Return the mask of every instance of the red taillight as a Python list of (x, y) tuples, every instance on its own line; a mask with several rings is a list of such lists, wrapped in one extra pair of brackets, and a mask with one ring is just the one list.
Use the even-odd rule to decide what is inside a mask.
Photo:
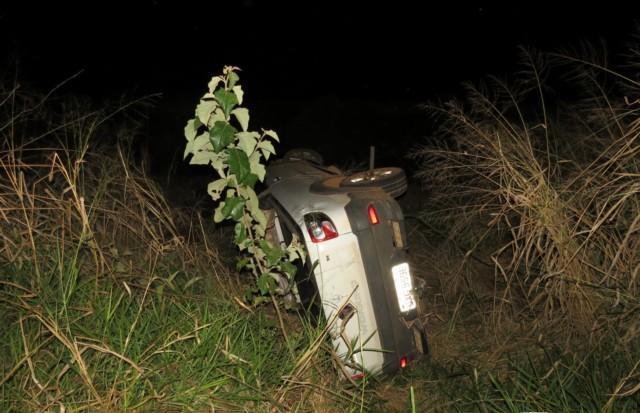
[(373, 205), (369, 205), (368, 208), (368, 214), (369, 220), (372, 225), (376, 225), (380, 222), (379, 219), (377, 211)]
[(351, 379), (354, 380), (359, 380), (364, 378), (365, 376), (365, 374), (363, 373), (358, 373), (356, 374), (351, 376)]
[(317, 243), (329, 240), (335, 238), (339, 235), (332, 221), (323, 213), (312, 213), (305, 215), (305, 223), (312, 242)]
[(408, 361), (406, 356), (402, 356), (400, 360), (400, 367), (404, 369), (407, 365)]

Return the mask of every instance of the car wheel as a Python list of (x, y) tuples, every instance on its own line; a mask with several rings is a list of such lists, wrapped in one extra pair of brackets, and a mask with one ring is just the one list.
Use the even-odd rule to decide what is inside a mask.
[(320, 165), (324, 165), (324, 160), (321, 154), (316, 151), (311, 149), (301, 148), (298, 148), (287, 151), (284, 156), (284, 159), (291, 160), (305, 160)]
[(343, 179), (340, 185), (342, 187), (380, 187), (390, 195), (394, 197), (398, 197), (405, 193), (407, 188), (407, 179), (405, 173), (401, 168), (391, 167), (385, 168), (378, 168), (353, 174)]

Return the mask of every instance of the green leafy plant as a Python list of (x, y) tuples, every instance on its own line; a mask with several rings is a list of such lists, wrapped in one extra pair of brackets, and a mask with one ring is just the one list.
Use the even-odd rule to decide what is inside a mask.
[(208, 84), (208, 90), (202, 97), (195, 111), (195, 117), (187, 122), (185, 129), (186, 144), (184, 158), (191, 154), (190, 164), (212, 166), (219, 178), (209, 183), (208, 192), (214, 201), (219, 201), (214, 216), (215, 223), (230, 220), (235, 221), (234, 242), (245, 255), (237, 263), (237, 270), (248, 269), (255, 275), (257, 289), (263, 296), (275, 292), (284, 295), (288, 293), (297, 269), (291, 262), (305, 257), (302, 246), (295, 235), (289, 245), (284, 248), (272, 245), (266, 239), (267, 218), (259, 205), (259, 200), (254, 188), (258, 181), (263, 182), (266, 172), (265, 163), (275, 153), (274, 142), (280, 142), (276, 132), (262, 129), (258, 132), (249, 130), (249, 111), (242, 106), (244, 93), (240, 84), (237, 67), (225, 66), (222, 76), (214, 76)]

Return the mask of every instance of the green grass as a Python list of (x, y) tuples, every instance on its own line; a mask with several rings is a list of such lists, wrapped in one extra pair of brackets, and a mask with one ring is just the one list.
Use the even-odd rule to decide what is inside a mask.
[[(498, 377), (494, 373), (486, 372), (478, 381), (475, 394), (467, 399), (468, 406), (480, 412), (521, 412), (525, 411), (572, 412), (636, 412), (640, 407), (640, 399), (637, 395), (633, 397), (621, 397), (612, 395), (628, 373), (633, 369), (633, 361), (622, 354), (609, 352), (610, 347), (601, 347), (586, 351), (581, 351), (568, 355), (546, 352), (543, 360), (534, 361), (530, 358), (510, 362), (508, 371)], [(463, 403), (461, 411), (469, 411)]]
[[(0, 316), (6, 326), (2, 331), (0, 350), (5, 355), (3, 362), (2, 411), (37, 411), (58, 404), (73, 410), (85, 405), (93, 405), (121, 410), (138, 409), (204, 408), (209, 405), (226, 406), (254, 405), (256, 410), (273, 400), (266, 391), (280, 382), (280, 377), (292, 364), (273, 323), (263, 315), (244, 312), (219, 297), (204, 295), (194, 287), (187, 291), (175, 291), (164, 278), (152, 277), (144, 288), (129, 288), (131, 292), (109, 279), (103, 279), (97, 286), (91, 281), (77, 279), (78, 269), (68, 264), (60, 274), (45, 274), (39, 286), (30, 285), (31, 272), (9, 267), (3, 268), (2, 308)], [(184, 282), (188, 279), (175, 279), (173, 284)]]
[[(284, 332), (277, 314), (268, 306), (250, 307), (240, 301), (243, 286), (238, 275), (224, 264), (235, 258), (221, 255), (219, 247), (228, 241), (217, 238), (219, 232), (195, 213), (190, 216), (170, 207), (156, 184), (135, 165), (124, 141), (137, 133), (135, 127), (129, 130), (125, 119), (77, 105), (51, 102), (45, 97), (19, 95), (15, 89), (0, 88), (0, 235), (0, 412), (150, 411), (154, 412), (201, 411), (318, 411), (362, 411), (369, 396), (361, 389), (340, 381), (333, 365), (324, 325), (312, 325), (304, 315), (288, 313)], [(117, 140), (110, 134), (114, 129), (125, 131)]]
[[(608, 342), (599, 345), (576, 348), (571, 353), (554, 347), (546, 349), (539, 345), (532, 346), (516, 353), (503, 353), (501, 362), (493, 365), (482, 363), (472, 357), (483, 358), (483, 351), (473, 355), (463, 353), (454, 358), (446, 359), (436, 354), (389, 380), (391, 384), (385, 383), (378, 384), (373, 389), (382, 396), (372, 402), (372, 412), (396, 411), (489, 413), (554, 412), (580, 413), (593, 412), (637, 412), (640, 408), (640, 397), (636, 394), (638, 383), (637, 361), (640, 350), (637, 346), (633, 351), (612, 351), (615, 344)], [(474, 348), (473, 343), (465, 343), (470, 348)], [(390, 403), (394, 398), (397, 403)]]
[[(261, 311), (250, 312), (196, 283), (187, 288), (180, 288), (191, 278), (182, 272), (173, 277), (151, 276), (145, 285), (124, 287), (124, 283), (105, 277), (96, 285), (91, 277), (78, 277), (79, 269), (71, 263), (65, 263), (59, 271), (43, 273), (40, 284), (34, 284), (30, 267), (3, 266), (0, 288), (0, 317), (4, 325), (0, 337), (0, 351), (3, 355), (0, 410), (11, 412), (42, 411), (64, 407), (68, 411), (78, 411), (89, 407), (109, 411), (179, 411), (216, 409), (246, 411), (288, 411), (293, 404), (303, 408), (304, 400), (293, 400), (284, 393), (286, 386), (283, 378), (292, 372), (298, 359), (310, 346), (321, 330), (310, 327), (287, 331), (294, 356), (289, 352), (276, 321)], [(349, 393), (320, 390), (327, 403), (336, 398), (344, 406), (357, 406), (357, 400), (351, 402)], [(310, 395), (302, 389), (294, 391), (296, 399)], [(313, 381), (315, 372), (299, 378)]]

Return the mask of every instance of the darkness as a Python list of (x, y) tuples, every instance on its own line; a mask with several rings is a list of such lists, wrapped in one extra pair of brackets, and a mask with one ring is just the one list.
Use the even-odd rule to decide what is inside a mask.
[(632, 30), (640, 5), (565, 5), (534, 2), (498, 6), (482, 3), (440, 2), (436, 3), (397, 1), (383, 3), (315, 1), (290, 3), (252, 0), (220, 2), (177, 2), (143, 0), (120, 5), (116, 2), (85, 2), (74, 5), (49, 2), (42, 6), (23, 1), (21, 6), (0, 6), (0, 44), (8, 60), (5, 67), (17, 68), (17, 77), (45, 91), (78, 72), (82, 73), (63, 87), (62, 92), (86, 95), (97, 101), (162, 93), (150, 115), (151, 140), (154, 151), (154, 169), (159, 172), (183, 146), (182, 131), (209, 79), (225, 65), (241, 66), (245, 101), (252, 114), (253, 129), (261, 127), (278, 130), (283, 140), (283, 149), (300, 146), (317, 148), (332, 162), (350, 163), (367, 160), (368, 145), (377, 145), (380, 163), (403, 163), (406, 152), (430, 131), (424, 115), (415, 106), (425, 101), (457, 93), (461, 82), (477, 80), (488, 73), (499, 75), (511, 72), (517, 61), (517, 44), (549, 50), (581, 41), (603, 39), (610, 45), (619, 45)]

